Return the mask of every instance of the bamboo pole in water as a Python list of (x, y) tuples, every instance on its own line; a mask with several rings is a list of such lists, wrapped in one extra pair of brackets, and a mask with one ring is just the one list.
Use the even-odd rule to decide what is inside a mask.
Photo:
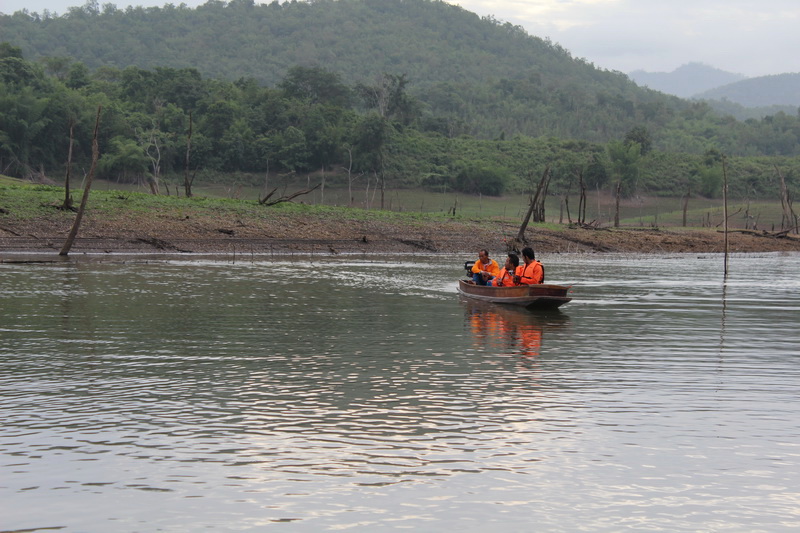
[(725, 156), (722, 157), (723, 177), (723, 193), (724, 215), (724, 277), (727, 278), (728, 272), (728, 255), (729, 251), (728, 234), (728, 215), (727, 192), (727, 183), (726, 160)]

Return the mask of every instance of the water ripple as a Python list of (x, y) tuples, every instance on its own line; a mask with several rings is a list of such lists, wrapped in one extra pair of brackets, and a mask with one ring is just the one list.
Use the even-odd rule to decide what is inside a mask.
[[(616, 531), (621, 528), (679, 530), (790, 530), (800, 526), (797, 508), (800, 467), (797, 390), (800, 368), (796, 263), (779, 256), (736, 257), (739, 268), (725, 284), (716, 275), (719, 257), (574, 256), (548, 262), (548, 277), (575, 283), (574, 300), (559, 313), (529, 313), (459, 300), (452, 281), (461, 271), (440, 269), (441, 257), (383, 262), (345, 258), (314, 264), (317, 276), (294, 278), (299, 262), (66, 263), (55, 266), (0, 266), (4, 305), (0, 320), (0, 460), (0, 512), (6, 528), (122, 531), (197, 529), (218, 523), (257, 530), (274, 523), (301, 530), (406, 528), (484, 530), (487, 525), (518, 531), (530, 529)], [(419, 284), (420, 264), (432, 266), (424, 284)]]

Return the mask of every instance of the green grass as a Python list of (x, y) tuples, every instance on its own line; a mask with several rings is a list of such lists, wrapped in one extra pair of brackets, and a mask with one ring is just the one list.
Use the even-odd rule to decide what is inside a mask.
[[(255, 187), (221, 188), (217, 186), (197, 186), (193, 197), (176, 196), (173, 187), (171, 195), (153, 195), (141, 188), (99, 181), (92, 189), (89, 200), (89, 212), (114, 216), (130, 212), (152, 212), (181, 217), (202, 211), (207, 215), (215, 213), (234, 214), (245, 217), (266, 217), (279, 212), (300, 212), (329, 217), (333, 220), (401, 220), (422, 225), (433, 219), (454, 217), (463, 220), (499, 220), (519, 224), (527, 211), (529, 199), (527, 195), (511, 195), (500, 197), (475, 196), (456, 193), (438, 193), (421, 190), (386, 190), (384, 196), (384, 210), (380, 210), (380, 190), (370, 201), (372, 209), (366, 210), (365, 190), (358, 191), (352, 208), (347, 208), (347, 188), (328, 187), (297, 198), (292, 202), (269, 207), (258, 204), (257, 199), (263, 191)], [(55, 208), (63, 203), (64, 191), (61, 186), (33, 185), (15, 179), (0, 176), (0, 207), (6, 211), (2, 216), (29, 219), (45, 216), (74, 216), (68, 211), (61, 211)], [(638, 197), (622, 201), (619, 222), (626, 227), (680, 227), (682, 223), (682, 198)], [(780, 228), (781, 210), (779, 201), (761, 201), (750, 202), (732, 201), (728, 208), (730, 229), (752, 228), (755, 222), (760, 229)], [(722, 225), (723, 215), (722, 201), (694, 198), (689, 201), (686, 224), (691, 227), (716, 227)], [(586, 222), (596, 221), (605, 226), (612, 226), (614, 216), (614, 198), (607, 195), (592, 193), (587, 197)], [(549, 196), (546, 205), (546, 226), (557, 229), (568, 222), (567, 211), (560, 197)], [(578, 197), (569, 198), (569, 210), (573, 221), (577, 219)], [(82, 191), (73, 188), (72, 194), (76, 207), (80, 202)], [(303, 183), (296, 187), (287, 187), (286, 192), (291, 193), (307, 185)]]
[(54, 206), (60, 205), (64, 198), (64, 189), (50, 186), (32, 185), (15, 182), (3, 177), (0, 181), (0, 207), (8, 213), (3, 215), (25, 220), (39, 217), (47, 214), (60, 213)]
[(5, 185), (17, 185), (26, 184), (23, 180), (2, 175), (0, 175), (0, 186)]
[[(621, 210), (621, 225), (645, 227), (682, 227), (683, 215), (683, 201), (679, 198), (658, 198), (640, 202), (647, 205), (633, 205)], [(772, 230), (780, 227), (782, 214), (780, 203), (776, 201), (751, 201), (731, 200), (728, 205), (728, 226), (733, 229), (756, 229)], [(687, 227), (721, 227), (724, 222), (724, 207), (721, 199), (690, 199), (687, 208)]]

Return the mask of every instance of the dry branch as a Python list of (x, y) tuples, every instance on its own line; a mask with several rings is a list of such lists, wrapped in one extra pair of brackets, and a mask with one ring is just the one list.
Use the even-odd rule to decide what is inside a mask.
[(282, 196), (274, 200), (270, 201), (269, 200), (277, 190), (277, 188), (274, 189), (262, 199), (259, 199), (259, 204), (263, 205), (270, 206), (285, 202), (288, 202), (299, 196), (311, 193), (312, 192), (321, 186), (321, 183), (313, 187), (301, 190), (291, 194)]

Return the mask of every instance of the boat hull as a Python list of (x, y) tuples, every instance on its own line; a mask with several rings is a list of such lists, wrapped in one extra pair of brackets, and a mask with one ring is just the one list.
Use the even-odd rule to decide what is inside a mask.
[(549, 309), (556, 308), (572, 300), (567, 295), (571, 287), (551, 284), (525, 285), (510, 287), (493, 287), (476, 285), (464, 280), (459, 280), (458, 292), (466, 297), (477, 300), (500, 304), (519, 306), (531, 309)]

